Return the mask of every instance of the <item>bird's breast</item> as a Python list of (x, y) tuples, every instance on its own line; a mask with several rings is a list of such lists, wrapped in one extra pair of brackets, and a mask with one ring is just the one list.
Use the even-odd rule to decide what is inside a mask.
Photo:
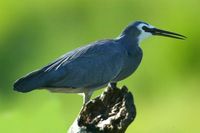
[(141, 48), (137, 47), (139, 48), (135, 49), (134, 50), (129, 52), (128, 50), (124, 59), (124, 64), (120, 72), (116, 78), (115, 77), (114, 81), (119, 81), (124, 79), (131, 75), (131, 74), (135, 72), (135, 71), (138, 67), (142, 59), (142, 52)]

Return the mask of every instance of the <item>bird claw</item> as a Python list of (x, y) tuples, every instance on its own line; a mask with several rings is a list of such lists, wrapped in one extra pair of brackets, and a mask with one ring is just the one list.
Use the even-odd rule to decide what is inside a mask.
[(108, 87), (113, 88), (111, 89), (117, 88), (117, 83), (110, 83), (109, 82)]

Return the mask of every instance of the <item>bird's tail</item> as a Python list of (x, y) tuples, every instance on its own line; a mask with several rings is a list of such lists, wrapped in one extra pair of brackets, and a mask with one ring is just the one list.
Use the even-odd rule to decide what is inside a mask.
[(15, 82), (13, 86), (15, 91), (23, 92), (24, 93), (29, 92), (37, 88), (43, 87), (42, 86), (42, 82), (41, 78), (42, 74), (41, 70), (37, 70), (39, 71), (35, 71), (19, 79)]

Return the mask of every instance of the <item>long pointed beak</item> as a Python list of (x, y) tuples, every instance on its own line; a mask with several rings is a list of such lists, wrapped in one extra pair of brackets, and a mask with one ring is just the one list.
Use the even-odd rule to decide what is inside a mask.
[(159, 29), (155, 28), (152, 28), (150, 32), (154, 35), (162, 36), (174, 38), (179, 39), (185, 40), (187, 37), (183, 35), (176, 33), (172, 32)]

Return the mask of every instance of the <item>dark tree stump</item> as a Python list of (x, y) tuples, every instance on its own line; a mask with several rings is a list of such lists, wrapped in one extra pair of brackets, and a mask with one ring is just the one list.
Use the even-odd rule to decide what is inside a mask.
[(124, 133), (127, 128), (133, 121), (136, 115), (136, 109), (134, 104), (134, 100), (132, 95), (124, 85), (122, 89), (116, 88), (113, 89), (109, 87), (99, 96), (94, 99), (89, 101), (88, 103), (84, 105), (79, 115), (70, 128), (68, 132), (71, 133)]

